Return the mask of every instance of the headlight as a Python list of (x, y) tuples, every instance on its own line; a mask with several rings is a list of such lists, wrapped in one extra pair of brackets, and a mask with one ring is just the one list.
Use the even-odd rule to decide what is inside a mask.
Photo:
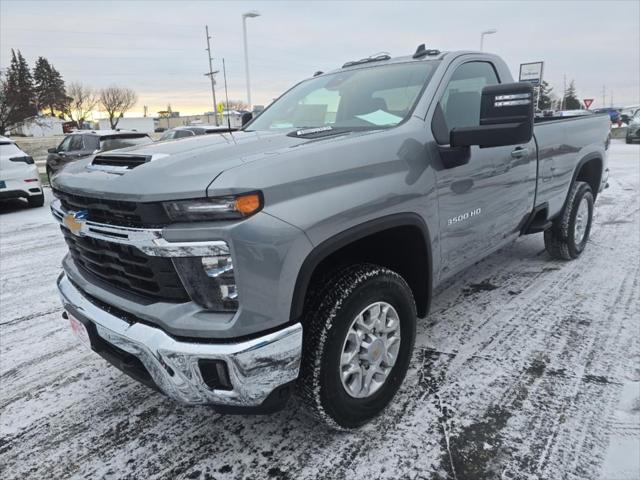
[(254, 192), (241, 195), (166, 202), (163, 205), (166, 212), (170, 219), (174, 221), (195, 221), (240, 219), (253, 215), (263, 208), (263, 198), (261, 192)]

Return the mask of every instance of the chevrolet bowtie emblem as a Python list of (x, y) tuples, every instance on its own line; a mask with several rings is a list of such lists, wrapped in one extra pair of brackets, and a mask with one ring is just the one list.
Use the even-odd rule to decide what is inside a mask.
[(88, 215), (88, 211), (79, 211), (65, 214), (63, 220), (64, 225), (75, 235), (80, 235), (81, 230), (83, 226)]

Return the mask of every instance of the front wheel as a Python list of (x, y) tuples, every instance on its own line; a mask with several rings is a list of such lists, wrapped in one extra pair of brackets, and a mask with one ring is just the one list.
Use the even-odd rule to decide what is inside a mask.
[(561, 215), (544, 234), (545, 249), (553, 258), (567, 260), (574, 259), (581, 255), (587, 243), (592, 225), (594, 204), (594, 198), (590, 185), (584, 182), (575, 182), (571, 188), (565, 209)]
[(405, 376), (414, 346), (416, 323), (416, 309), (411, 290), (402, 277), (389, 269), (369, 264), (362, 264), (339, 270), (324, 283), (325, 287), (316, 288), (315, 298), (307, 303), (304, 330), (303, 357), (298, 392), (313, 415), (336, 429), (349, 429), (361, 426), (381, 412), (393, 398)]

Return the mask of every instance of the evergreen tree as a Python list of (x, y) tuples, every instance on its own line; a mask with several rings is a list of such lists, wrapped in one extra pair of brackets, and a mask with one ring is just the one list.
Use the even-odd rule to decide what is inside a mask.
[(64, 81), (58, 71), (43, 57), (39, 57), (36, 63), (33, 75), (35, 82), (35, 91), (38, 107), (42, 110), (48, 108), (52, 116), (55, 115), (54, 110), (63, 111), (67, 100)]
[[(548, 82), (542, 81), (539, 88), (534, 88), (534, 93), (537, 106), (540, 111), (549, 110), (553, 108), (553, 104), (551, 96), (553, 88), (549, 86)], [(540, 98), (538, 99), (538, 94)]]
[(10, 123), (8, 123), (12, 109), (12, 107), (8, 102), (8, 90), (7, 83), (1, 71), (0, 73), (0, 135), (4, 135), (6, 130)]
[(572, 110), (581, 109), (582, 107), (581, 103), (577, 96), (574, 80), (571, 80), (570, 84), (565, 93), (564, 104), (564, 110)]
[(17, 52), (12, 49), (12, 55), (11, 62), (7, 71), (6, 79), (7, 85), (7, 102), (11, 107), (11, 112), (8, 119), (9, 125), (23, 120), (28, 117), (36, 115), (37, 109), (35, 102), (35, 95), (32, 76), (28, 65), (26, 61), (19, 50)]

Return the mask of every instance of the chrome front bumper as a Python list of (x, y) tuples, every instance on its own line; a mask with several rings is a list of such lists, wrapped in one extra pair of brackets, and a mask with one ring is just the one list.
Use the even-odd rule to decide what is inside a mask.
[[(106, 342), (133, 355), (140, 360), (159, 389), (174, 400), (189, 404), (212, 404), (239, 407), (257, 407), (277, 388), (298, 378), (302, 345), (302, 327), (299, 323), (260, 337), (236, 343), (215, 344), (183, 342), (175, 339), (159, 329), (140, 323), (130, 323), (104, 310), (88, 299), (62, 274), (58, 280), (58, 288), (64, 308), (96, 326), (96, 333)], [(198, 364), (200, 359), (222, 360), (226, 363), (232, 390), (212, 390), (204, 381)]]

